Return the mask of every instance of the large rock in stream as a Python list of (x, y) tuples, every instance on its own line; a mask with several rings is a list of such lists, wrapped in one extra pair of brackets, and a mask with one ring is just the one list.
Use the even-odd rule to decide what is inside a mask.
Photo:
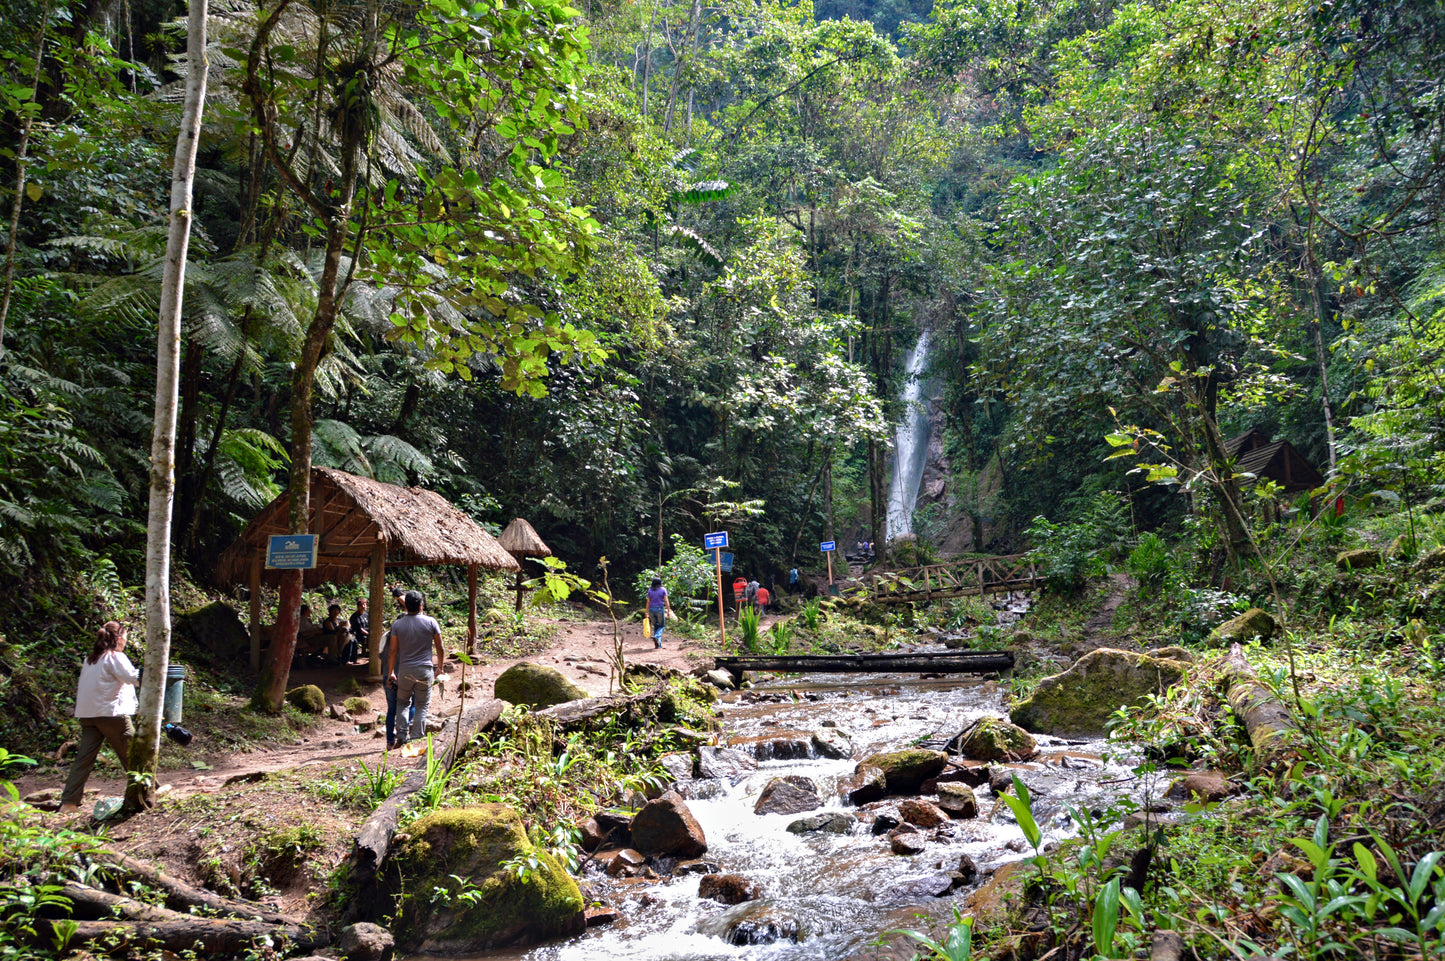
[(924, 782), (939, 775), (947, 764), (947, 753), (921, 748), (910, 748), (900, 751), (874, 754), (862, 760), (854, 770), (860, 774), (868, 766), (879, 768), (882, 772), (887, 793), (894, 795), (917, 794)]
[[(486, 804), (475, 807), (439, 810), (414, 822), (390, 861), (401, 871), (400, 890), (407, 893), (392, 929), (403, 951), (445, 954), (471, 953), (511, 945), (523, 945), (581, 933), (585, 928), (584, 903), (577, 884), (553, 856), (529, 843), (519, 812), (504, 804)], [(521, 878), (501, 866), (518, 857), (535, 858), (539, 866)], [(436, 899), (427, 895), (439, 887), (452, 896)]]
[(1030, 731), (1059, 736), (1095, 736), (1104, 733), (1107, 720), (1120, 708), (1140, 703), (1150, 694), (1161, 693), (1184, 677), (1186, 665), (1178, 661), (1156, 658), (1141, 653), (1102, 648), (1082, 656), (1068, 671), (1042, 680), (1032, 695), (1015, 706), (1011, 712), (1013, 722)]
[(719, 916), (699, 924), (696, 930), (703, 935), (717, 937), (732, 945), (761, 945), (784, 941), (800, 942), (806, 938), (808, 932), (804, 922), (797, 916), (781, 908), (770, 899), (746, 902), (728, 910)]
[(998, 718), (980, 716), (951, 742), (965, 757), (982, 761), (1023, 761), (1035, 757), (1038, 752), (1037, 744), (1027, 731), (1017, 725)]
[(822, 806), (822, 801), (813, 782), (808, 778), (794, 775), (782, 778), (775, 778), (766, 785), (760, 795), (754, 809), (754, 814), (783, 814), (792, 815), (814, 810)]
[(675, 856), (685, 858), (696, 858), (708, 850), (703, 830), (680, 795), (669, 790), (658, 798), (647, 803), (631, 821), (631, 841), (637, 850), (648, 856)]
[(522, 662), (511, 667), (501, 674), (494, 683), (495, 696), (503, 700), (536, 708), (555, 705), (589, 697), (586, 692), (564, 676), (561, 672), (553, 667)]

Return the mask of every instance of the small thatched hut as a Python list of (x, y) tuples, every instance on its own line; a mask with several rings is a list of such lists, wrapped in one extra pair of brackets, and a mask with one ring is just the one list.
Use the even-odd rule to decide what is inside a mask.
[(1229, 440), (1226, 444), (1227, 453), (1235, 460), (1235, 470), (1253, 475), (1258, 479), (1269, 479), (1275, 481), (1289, 494), (1310, 490), (1324, 485), (1325, 479), (1315, 466), (1286, 440), (1274, 441), (1267, 432), (1255, 427)]
[(520, 518), (515, 518), (498, 538), (498, 543), (518, 561), (519, 567), (516, 578), (515, 590), (516, 596), (516, 610), (520, 612), (522, 605), (523, 583), (523, 573), (520, 566), (524, 557), (551, 557), (552, 552), (527, 520)]
[[(305, 572), (305, 585), (349, 581), (369, 570), (371, 619), (369, 646), (371, 677), (380, 676), (379, 646), (386, 608), (385, 577), (386, 567), (457, 564), (468, 567), (470, 637), (476, 639), (477, 569), (520, 571), (520, 564), (483, 528), (437, 493), (415, 487), (405, 488), (327, 468), (312, 468), (308, 530), (318, 535), (317, 567)], [(260, 665), (260, 590), (262, 583), (279, 584), (282, 572), (264, 569), (269, 536), (287, 533), (288, 495), (283, 494), (266, 507), (220, 557), (216, 580), (223, 585), (250, 584), (251, 658), (253, 668)]]

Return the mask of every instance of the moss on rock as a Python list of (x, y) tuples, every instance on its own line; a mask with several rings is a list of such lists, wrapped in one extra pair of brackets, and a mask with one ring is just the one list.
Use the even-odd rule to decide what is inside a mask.
[(370, 712), (371, 706), (368, 698), (357, 696), (347, 698), (343, 704), (344, 710), (349, 714), (355, 716), (362, 716)]
[(522, 662), (510, 668), (497, 678), (494, 686), (495, 696), (508, 702), (539, 708), (586, 698), (587, 693), (553, 667)]
[(992, 761), (1022, 761), (1036, 756), (1038, 752), (1037, 744), (1027, 731), (1016, 724), (994, 717), (982, 717), (962, 733), (959, 747), (964, 756), (975, 760)]
[(860, 771), (866, 766), (875, 766), (883, 772), (887, 793), (901, 795), (917, 793), (924, 782), (942, 772), (947, 762), (947, 755), (943, 752), (919, 748), (911, 748), (900, 751), (875, 754), (866, 758), (857, 765), (854, 771)]
[(1372, 548), (1360, 549), (1340, 552), (1336, 558), (1336, 565), (1338, 569), (1346, 571), (1368, 569), (1379, 565), (1381, 558), (1380, 550)]
[(299, 710), (309, 714), (318, 715), (322, 714), (326, 708), (326, 699), (323, 691), (317, 685), (303, 685), (292, 689), (286, 693), (285, 700)]
[(1102, 733), (1109, 717), (1120, 707), (1138, 704), (1151, 694), (1161, 692), (1182, 678), (1187, 667), (1181, 662), (1153, 657), (1135, 652), (1101, 648), (1082, 657), (1065, 672), (1042, 680), (1032, 695), (1018, 703), (1010, 712), (1013, 722), (1030, 731), (1060, 736), (1090, 736)]
[(1273, 636), (1276, 626), (1274, 619), (1269, 613), (1259, 608), (1251, 608), (1243, 613), (1217, 626), (1209, 635), (1207, 641), (1211, 645), (1217, 647), (1227, 647), (1233, 643), (1249, 643), (1257, 637), (1265, 641)]
[[(438, 953), (470, 952), (579, 934), (584, 928), (583, 902), (578, 886), (554, 857), (529, 843), (519, 812), (503, 804), (486, 804), (474, 807), (437, 811), (413, 823), (393, 862), (401, 870), (400, 890), (406, 892), (394, 928), (398, 945), (405, 950)], [(538, 866), (519, 875), (503, 866), (517, 858), (535, 859)], [(446, 896), (432, 897), (438, 887), (446, 892)]]

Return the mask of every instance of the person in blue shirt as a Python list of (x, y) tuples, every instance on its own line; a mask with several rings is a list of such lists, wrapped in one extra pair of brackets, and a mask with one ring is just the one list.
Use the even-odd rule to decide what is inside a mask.
[(666, 616), (672, 615), (668, 593), (660, 578), (653, 578), (651, 587), (647, 593), (648, 616), (652, 630), (652, 636), (656, 648), (660, 649), (662, 645), (662, 634), (664, 629)]

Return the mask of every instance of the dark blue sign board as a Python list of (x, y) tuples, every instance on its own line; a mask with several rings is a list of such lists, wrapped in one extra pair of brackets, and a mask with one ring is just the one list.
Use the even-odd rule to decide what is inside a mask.
[(732, 553), (722, 553), (720, 560), (720, 567), (722, 571), (730, 572), (733, 570), (734, 556)]
[(705, 549), (710, 550), (725, 548), (729, 546), (728, 539), (728, 533), (724, 530), (723, 532), (707, 533), (704, 538), (704, 545)]
[(820, 543), (820, 552), (825, 553), (831, 552), (836, 550), (836, 541), (824, 541)]
[(314, 569), (317, 564), (317, 535), (311, 534), (302, 535), (294, 534), (272, 535), (269, 539), (265, 565), (267, 569)]

